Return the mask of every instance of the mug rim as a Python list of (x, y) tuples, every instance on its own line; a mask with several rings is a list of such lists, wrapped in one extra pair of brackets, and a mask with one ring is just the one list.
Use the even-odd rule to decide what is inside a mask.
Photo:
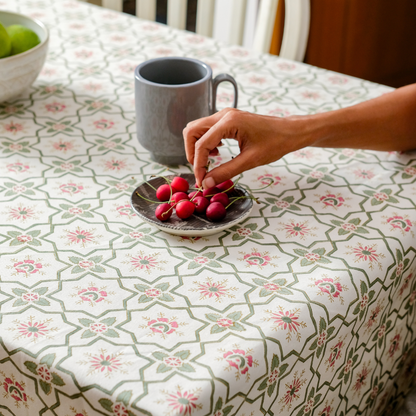
[[(204, 82), (208, 79), (212, 79), (212, 70), (210, 66), (202, 61), (192, 58), (183, 57), (177, 56), (170, 56), (172, 57), (167, 57), (153, 58), (145, 61), (138, 65), (135, 69), (134, 73), (137, 80), (146, 84), (158, 87), (165, 88), (177, 88), (190, 87)], [(204, 77), (196, 81), (188, 83), (182, 84), (165, 84), (157, 83), (150, 81), (145, 78), (140, 74), (140, 70), (144, 67), (154, 62), (163, 60), (164, 61), (170, 61), (174, 60), (179, 61), (186, 61), (194, 63), (199, 65), (205, 68), (207, 72)]]

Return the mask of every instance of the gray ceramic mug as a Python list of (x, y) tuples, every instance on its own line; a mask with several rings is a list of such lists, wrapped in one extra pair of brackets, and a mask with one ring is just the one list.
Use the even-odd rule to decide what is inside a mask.
[(151, 158), (158, 163), (169, 165), (186, 164), (186, 157), (182, 132), (188, 122), (212, 114), (216, 112), (216, 95), (218, 86), (221, 82), (228, 81), (234, 86), (234, 99), (233, 108), (237, 107), (238, 92), (236, 80), (228, 74), (220, 74), (212, 80), (212, 69), (207, 64), (195, 59), (180, 57), (163, 57), (146, 61), (135, 68), (135, 100), (137, 135), (140, 144), (151, 153)]

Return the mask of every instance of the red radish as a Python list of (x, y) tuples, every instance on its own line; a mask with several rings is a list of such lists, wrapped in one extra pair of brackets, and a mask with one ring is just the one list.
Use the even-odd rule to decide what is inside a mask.
[(226, 193), (220, 193), (213, 195), (210, 201), (210, 203), (217, 202), (219, 202), (226, 207), (230, 204), (229, 198)]
[(189, 200), (189, 199), (188, 195), (184, 192), (176, 192), (176, 193), (172, 195), (171, 202), (172, 205), (176, 205), (179, 201), (184, 200)]
[(193, 213), (195, 209), (195, 205), (193, 203), (188, 200), (181, 200), (176, 206), (176, 215), (180, 218), (182, 219), (186, 219), (190, 217)]
[(190, 200), (195, 197), (195, 198), (199, 196), (201, 196), (202, 198), (203, 194), (201, 191), (194, 191), (190, 193), (189, 192), (188, 196)]
[(171, 217), (173, 210), (173, 209), (170, 204), (166, 203), (165, 203), (158, 205), (155, 211), (155, 214), (157, 218), (161, 221), (166, 221)]
[(231, 192), (234, 188), (234, 184), (232, 180), (228, 180), (216, 185), (217, 188), (221, 190), (221, 192), (227, 192), (227, 193)]
[(209, 220), (214, 221), (219, 221), (223, 219), (226, 215), (226, 210), (224, 206), (219, 202), (212, 202), (208, 207), (206, 211), (206, 215)]
[[(170, 199), (171, 193), (171, 188), (168, 184), (164, 184), (160, 186), (159, 186), (156, 192), (156, 197), (161, 201), (167, 201)], [(172, 188), (172, 194), (176, 193), (177, 191), (176, 189)]]
[(205, 213), (206, 210), (209, 205), (209, 203), (208, 199), (202, 196), (196, 196), (192, 202), (195, 204), (195, 210), (198, 214), (202, 214)]
[(203, 191), (203, 195), (204, 197), (209, 198), (213, 196), (213, 195), (222, 192), (216, 187), (211, 187), (213, 188), (206, 189)]
[(177, 191), (183, 192), (187, 192), (189, 189), (189, 184), (187, 180), (181, 177), (174, 177), (171, 184)]

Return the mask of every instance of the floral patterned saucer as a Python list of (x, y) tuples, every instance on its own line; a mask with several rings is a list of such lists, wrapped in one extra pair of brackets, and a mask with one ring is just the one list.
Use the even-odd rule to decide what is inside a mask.
[[(195, 214), (186, 220), (179, 219), (174, 212), (168, 221), (164, 222), (159, 221), (154, 214), (158, 203), (149, 202), (140, 197), (138, 194), (152, 201), (157, 201), (155, 188), (167, 182), (161, 177), (156, 177), (138, 186), (131, 195), (131, 205), (139, 217), (148, 223), (153, 225), (161, 230), (171, 234), (183, 236), (203, 236), (212, 235), (239, 223), (249, 215), (253, 206), (253, 201), (250, 199), (241, 199), (232, 204), (227, 210), (227, 215), (223, 220), (216, 222), (209, 221), (204, 215)], [(185, 178), (193, 188), (195, 183), (195, 178), (193, 174), (168, 175), (167, 179), (173, 179), (175, 175)], [(240, 186), (236, 185), (230, 196), (249, 196), (248, 192)]]

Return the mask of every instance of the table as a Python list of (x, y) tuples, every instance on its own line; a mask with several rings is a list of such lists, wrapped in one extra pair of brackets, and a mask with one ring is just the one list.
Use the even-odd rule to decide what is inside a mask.
[[(215, 73), (230, 72), (240, 84), (240, 109), (279, 116), (314, 113), (348, 106), (390, 91), (387, 87), (272, 56), (252, 54), (243, 49), (79, 2), (44, 0), (0, 0), (0, 7), (42, 19), (52, 31), (49, 56), (40, 77), (25, 95), (0, 107), (0, 334), (0, 415), (92, 416), (257, 415), (377, 415), (394, 413), (410, 387), (415, 363), (415, 299), (416, 155), (344, 149), (303, 149), (269, 165), (244, 173), (239, 180), (261, 200), (245, 222), (211, 237), (173, 237), (139, 221), (128, 200), (135, 187), (150, 176), (191, 171), (187, 166), (168, 169), (151, 161), (135, 137), (133, 71), (138, 62), (159, 56), (180, 55), (197, 57), (212, 66)], [(211, 162), (214, 166), (235, 155), (239, 148), (229, 142)], [(218, 97), (223, 106), (231, 102), (231, 92), (224, 88)]]

